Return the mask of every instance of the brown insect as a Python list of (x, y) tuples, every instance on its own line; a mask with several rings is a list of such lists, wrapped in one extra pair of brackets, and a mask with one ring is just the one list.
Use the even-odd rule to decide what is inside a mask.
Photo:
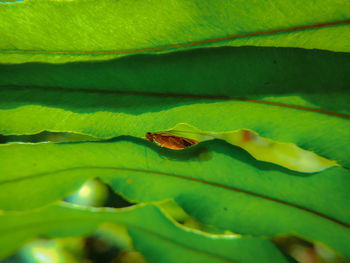
[(175, 136), (169, 135), (165, 132), (156, 132), (154, 133), (148, 132), (146, 133), (146, 137), (149, 141), (154, 142), (155, 142), (161, 147), (163, 147), (176, 150), (180, 150), (191, 146), (199, 143), (199, 141), (182, 137)]

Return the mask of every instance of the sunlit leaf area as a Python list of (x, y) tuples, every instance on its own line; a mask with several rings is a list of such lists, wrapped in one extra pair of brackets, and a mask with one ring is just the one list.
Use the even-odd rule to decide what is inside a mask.
[(220, 263), (350, 263), (350, 100), (350, 2), (346, 0), (140, 0), (136, 1), (126, 0), (0, 0), (0, 263)]

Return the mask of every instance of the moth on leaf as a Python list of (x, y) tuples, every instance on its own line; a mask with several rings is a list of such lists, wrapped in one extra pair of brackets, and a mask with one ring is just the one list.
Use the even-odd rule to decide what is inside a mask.
[(176, 150), (181, 150), (205, 141), (217, 139), (223, 140), (231, 144), (239, 147), (245, 150), (256, 159), (261, 161), (273, 163), (298, 172), (311, 173), (318, 172), (330, 167), (339, 165), (336, 161), (328, 159), (318, 155), (314, 152), (302, 149), (292, 142), (281, 142), (260, 136), (257, 132), (244, 128), (236, 130), (220, 132), (204, 131), (186, 123), (180, 123), (171, 129), (164, 131), (150, 133), (146, 133), (146, 138), (152, 142), (156, 142), (159, 146)]
[(170, 133), (164, 132), (158, 132), (150, 133), (152, 132), (148, 132), (146, 133), (146, 137), (149, 141), (154, 142), (155, 142), (161, 147), (163, 147), (176, 150), (180, 150), (191, 146), (199, 143), (200, 142), (196, 140), (183, 137), (175, 136), (168, 134)]

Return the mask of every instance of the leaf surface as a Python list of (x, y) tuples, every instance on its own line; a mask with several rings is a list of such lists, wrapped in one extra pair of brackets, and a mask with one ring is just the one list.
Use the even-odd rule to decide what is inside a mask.
[(114, 190), (122, 194), (131, 201), (146, 202), (173, 198), (190, 214), (205, 224), (214, 225), (238, 233), (272, 237), (282, 234), (291, 234), (300, 236), (306, 239), (319, 241), (334, 249), (349, 259), (350, 229), (350, 208), (349, 199), (350, 175), (349, 170), (338, 167), (331, 168), (314, 175), (303, 175), (275, 166), (258, 162), (241, 150), (219, 141), (209, 141), (195, 147), (181, 151), (175, 151), (164, 149), (143, 140), (121, 138), (113, 142), (17, 144), (0, 145), (1, 162), (0, 201), (1, 209), (30, 209), (58, 200), (78, 189), (87, 179), (97, 177), (110, 184)]
[(202, 131), (195, 127), (185, 123), (179, 123), (169, 130), (151, 133), (148, 132), (149, 140), (157, 143), (162, 147), (173, 149), (170, 142), (170, 147), (165, 144), (163, 146), (162, 141), (167, 142), (167, 138), (169, 138), (176, 142), (180, 142), (181, 148), (179, 149), (189, 147), (185, 145), (181, 145), (181, 142), (193, 139), (195, 143), (190, 141), (189, 146), (205, 141), (216, 139), (221, 139), (233, 145), (240, 147), (248, 152), (256, 159), (261, 161), (270, 162), (287, 168), (295, 171), (308, 173), (317, 172), (333, 166), (340, 166), (334, 161), (332, 161), (319, 156), (312, 152), (304, 150), (291, 143), (278, 142), (259, 136), (256, 132), (245, 129), (241, 129), (227, 132), (207, 131)]
[[(91, 113), (79, 113), (61, 109), (41, 106), (22, 106), (14, 109), (0, 110), (0, 133), (5, 135), (14, 134), (34, 134), (45, 130), (59, 132), (72, 132), (107, 139), (122, 135), (128, 135), (143, 138), (147, 132), (167, 130), (179, 123), (185, 122), (204, 131), (215, 131), (226, 132), (243, 128), (257, 132), (260, 136), (281, 142), (291, 142), (304, 149), (314, 152), (320, 156), (332, 160), (346, 167), (350, 167), (350, 161), (346, 158), (350, 150), (350, 141), (346, 140), (350, 135), (350, 123), (348, 119), (318, 113), (283, 107), (276, 107), (266, 104), (237, 101), (191, 103), (181, 106), (174, 106), (168, 105), (167, 109), (161, 110), (163, 105), (155, 105), (153, 98), (120, 96), (116, 97), (125, 107), (121, 112), (107, 112), (103, 111)], [(153, 111), (142, 113), (135, 113), (138, 105), (143, 110), (145, 105), (150, 105)], [(96, 100), (95, 96), (92, 103)]]
[(0, 102), (2, 108), (10, 108), (25, 104), (36, 104), (47, 105), (85, 112), (101, 110), (110, 111), (120, 111), (128, 105), (136, 111), (140, 111), (140, 104), (132, 105), (132, 100), (118, 100), (118, 96), (127, 95), (137, 95), (152, 98), (148, 104), (142, 103), (143, 111), (154, 110), (156, 105), (162, 105), (161, 109), (170, 104), (186, 104), (193, 101), (208, 100), (248, 99), (258, 102), (268, 102), (317, 110), (346, 114), (350, 114), (350, 96), (348, 86), (350, 79), (350, 54), (315, 50), (308, 50), (289, 48), (233, 47), (202, 49), (184, 52), (176, 52), (157, 56), (147, 55), (130, 56), (111, 61), (82, 63), (69, 63), (61, 65), (32, 63), (16, 65), (0, 65)]
[(267, 240), (229, 235), (215, 235), (203, 233), (186, 228), (176, 223), (163, 214), (159, 208), (153, 205), (141, 206), (129, 209), (94, 208), (84, 208), (63, 203), (24, 213), (0, 213), (0, 243), (2, 248), (0, 252), (0, 258), (7, 256), (29, 240), (40, 236), (49, 238), (77, 236), (85, 236), (92, 233), (103, 223), (112, 223), (126, 226), (135, 246), (146, 258), (148, 262), (177, 262), (181, 261), (194, 262), (255, 262), (255, 257), (259, 256), (260, 262), (271, 262), (271, 260), (278, 260), (275, 262), (288, 262), (277, 248)]
[[(347, 86), (350, 81), (349, 54), (338, 54), (322, 51), (309, 51), (294, 49), (248, 48), (218, 48), (156, 56), (135, 56), (102, 63), (73, 63), (62, 65), (33, 64), (0, 66), (0, 106), (3, 110), (0, 114), (0, 133), (5, 134), (33, 134), (45, 130), (85, 134), (99, 138), (109, 138), (121, 135), (143, 137), (146, 132), (168, 129), (181, 122), (186, 122), (208, 131), (229, 131), (245, 128), (258, 132), (262, 136), (277, 141), (294, 143), (298, 146), (348, 167), (350, 166), (345, 156), (349, 153), (350, 146), (346, 138), (350, 136), (349, 119), (349, 103), (350, 95)], [(48, 107), (19, 107), (23, 105), (42, 105)]]
[(34, 61), (59, 63), (60, 62), (107, 59), (129, 54), (142, 53), (155, 53), (211, 46), (269, 46), (313, 48), (349, 52), (350, 12), (350, 3), (344, 0), (318, 0), (308, 3), (301, 0), (288, 1), (282, 0), (265, 1), (243, 0), (235, 1), (223, 0), (219, 6), (215, 0), (195, 1), (174, 0), (160, 1), (148, 1), (144, 0), (135, 2), (106, 0), (100, 1), (99, 8), (92, 8), (91, 1), (80, 0), (70, 1), (46, 1), (28, 0), (23, 2), (7, 3), (0, 3), (1, 31), (0, 59), (1, 63), (20, 63)]
[[(349, 117), (349, 54), (323, 51), (261, 47), (293, 47), (350, 52), (350, 3), (344, 0), (286, 1), (282, 0), (264, 1), (223, 1), (219, 6), (216, 1), (152, 1), (102, 0), (97, 8), (92, 8), (89, 0), (61, 1), (0, 2), (0, 63), (42, 62), (57, 63), (111, 59), (127, 55), (140, 54), (111, 61), (90, 63), (0, 65), (0, 134), (35, 134), (45, 130), (89, 135), (97, 139), (112, 139), (106, 142), (47, 144), (9, 144), (0, 146), (0, 207), (6, 211), (35, 208), (61, 199), (79, 188), (86, 180), (98, 177), (111, 185), (113, 189), (132, 201), (145, 202), (173, 198), (190, 214), (204, 223), (244, 234), (269, 237), (285, 234), (291, 234), (326, 244), (349, 259), (350, 230), (349, 181), (350, 128)], [(59, 221), (59, 214), (73, 219), (69, 234), (74, 230), (79, 235), (93, 231), (101, 221), (110, 215), (116, 223), (129, 223), (136, 247), (152, 261), (155, 254), (161, 262), (170, 262), (185, 253), (194, 262), (205, 262), (201, 255), (213, 251), (217, 260), (227, 259), (241, 261), (228, 255), (230, 241), (224, 240), (219, 250), (211, 239), (195, 233), (177, 234), (184, 230), (145, 207), (126, 212), (95, 210), (84, 211), (60, 206), (55, 206), (32, 212), (25, 212), (30, 221), (23, 221), (23, 212), (4, 212), (0, 229), (12, 237), (0, 235), (0, 241), (14, 249), (19, 241), (43, 234), (66, 234), (61, 227), (67, 227), (67, 220)], [(204, 131), (227, 132), (240, 129), (256, 131), (262, 136), (276, 141), (292, 143), (343, 165), (314, 174), (305, 175), (253, 159), (240, 149), (218, 141), (203, 142), (193, 148), (178, 152), (158, 148), (142, 139), (146, 132), (166, 130), (181, 122), (189, 123)], [(154, 227), (154, 222), (161, 222), (170, 229), (160, 244), (153, 231), (169, 229)], [(200, 252), (168, 242), (170, 237), (180, 238), (179, 244), (199, 245)], [(266, 240), (249, 243), (264, 252)], [(201, 50), (159, 55), (168, 52), (189, 50), (195, 48), (206, 48)], [(150, 228), (146, 232), (132, 226), (130, 222)], [(247, 261), (254, 261), (259, 253), (249, 253)], [(25, 230), (18, 232), (10, 229), (11, 225), (17, 229), (21, 223)], [(243, 238), (239, 242), (238, 251), (251, 250), (241, 246)], [(159, 244), (158, 250), (153, 253), (153, 243)], [(114, 137), (126, 134), (133, 137)], [(36, 227), (27, 227), (31, 221)], [(174, 253), (157, 253), (162, 250)], [(87, 215), (92, 217), (84, 223)]]

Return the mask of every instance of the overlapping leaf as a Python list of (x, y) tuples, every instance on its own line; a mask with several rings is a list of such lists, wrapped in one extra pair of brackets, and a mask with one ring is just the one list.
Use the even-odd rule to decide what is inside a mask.
[(143, 253), (148, 262), (177, 262), (181, 261), (198, 262), (255, 262), (255, 256), (259, 257), (260, 262), (270, 262), (274, 260), (278, 262), (288, 262), (277, 248), (267, 240), (255, 238), (247, 238), (228, 235), (217, 235), (203, 234), (198, 231), (194, 231), (177, 224), (164, 215), (157, 207), (152, 205), (135, 207), (130, 209), (81, 208), (66, 204), (52, 206), (35, 211), (23, 213), (6, 213), (0, 214), (0, 243), (2, 248), (0, 252), (0, 259), (13, 252), (30, 239), (41, 236), (50, 238), (57, 237), (84, 236), (96, 230), (97, 227), (103, 223), (111, 223), (125, 225), (132, 239), (136, 249)]
[[(346, 138), (350, 136), (349, 119), (349, 91), (346, 84), (350, 82), (350, 67), (348, 55), (316, 51), (308, 52), (292, 49), (223, 48), (225, 49), (210, 49), (182, 54), (142, 57), (131, 57), (105, 63), (50, 65), (31, 64), (25, 65), (2, 66), (0, 72), (1, 79), (0, 104), (2, 109), (0, 115), (0, 128), (2, 134), (31, 134), (46, 130), (81, 133), (100, 138), (108, 138), (121, 135), (128, 135), (143, 137), (146, 132), (168, 129), (180, 122), (186, 122), (194, 125), (203, 130), (229, 131), (244, 128), (254, 130), (263, 136), (277, 141), (294, 143), (298, 146), (348, 167), (349, 163), (344, 159), (350, 147)], [(31, 105), (44, 105), (49, 108), (22, 106)], [(328, 93), (332, 86), (332, 94)]]
[[(304, 150), (291, 143), (278, 142), (259, 136), (256, 132), (245, 129), (241, 129), (227, 132), (209, 131), (202, 131), (195, 127), (185, 123), (180, 123), (168, 130), (151, 133), (148, 133), (147, 136), (151, 136), (149, 140), (158, 144), (162, 147), (173, 148), (162, 144), (165, 139), (166, 143), (168, 139), (179, 140), (187, 143), (189, 138), (195, 141), (192, 145), (198, 144), (200, 142), (216, 139), (220, 139), (245, 150), (258, 160), (273, 163), (295, 171), (309, 173), (318, 172), (333, 166), (340, 166), (334, 161), (332, 161), (319, 156), (312, 152)], [(180, 149), (186, 148), (181, 145)]]
[[(325, 158), (335, 161), (349, 168), (349, 160), (345, 157), (349, 154), (350, 143), (347, 139), (350, 135), (350, 123), (347, 119), (306, 111), (255, 103), (232, 101), (195, 104), (175, 107), (157, 112), (149, 112), (141, 114), (131, 114), (126, 111), (117, 113), (110, 112), (78, 113), (66, 110), (41, 106), (23, 106), (15, 109), (5, 110), (0, 110), (0, 134), (31, 134), (40, 132), (44, 130), (63, 132), (71, 132), (84, 134), (99, 138), (109, 138), (121, 135), (129, 135), (144, 138), (145, 132), (166, 130), (178, 123), (184, 122), (197, 127), (202, 130), (211, 130), (223, 132), (244, 128), (258, 132), (263, 137), (282, 142), (291, 142), (304, 149), (312, 151)], [(120, 101), (127, 99), (131, 101), (134, 97), (129, 98), (121, 96)], [(139, 103), (147, 103), (147, 99), (140, 98)]]
[[(273, 237), (280, 234), (294, 234), (324, 243), (349, 258), (350, 231), (349, 196), (350, 179), (348, 158), (350, 151), (349, 95), (350, 67), (348, 54), (294, 49), (252, 48), (221, 48), (152, 56), (133, 56), (101, 63), (0, 65), (0, 134), (34, 134), (45, 130), (83, 134), (103, 139), (126, 135), (142, 138), (146, 132), (166, 130), (183, 121), (206, 131), (229, 131), (247, 128), (273, 140), (292, 143), (343, 165), (316, 174), (304, 175), (273, 165), (254, 160), (244, 152), (223, 142), (211, 141), (180, 152), (161, 149), (143, 140), (129, 137), (105, 142), (67, 144), (12, 144), (0, 146), (0, 207), (9, 210), (30, 209), (61, 199), (78, 188), (86, 179), (99, 177), (128, 198), (140, 202), (173, 198), (189, 213), (203, 222), (241, 233)], [(224, 1), (219, 5), (214, 1), (120, 1), (104, 0), (94, 9), (89, 1), (40, 1), (28, 0), (21, 3), (0, 3), (0, 63), (20, 63), (34, 61), (58, 63), (73, 61), (103, 60), (136, 53), (152, 54), (204, 47), (253, 45), (259, 46), (315, 48), (349, 52), (350, 3), (342, 0), (292, 1)], [(42, 213), (54, 215), (82, 212), (60, 207), (53, 207), (29, 214), (34, 219)], [(178, 259), (178, 250), (172, 247), (168, 258), (161, 258), (163, 262)], [(102, 211), (85, 212), (95, 220), (98, 214), (105, 219), (108, 215)], [(14, 228), (19, 219), (13, 216)], [(25, 230), (17, 235), (28, 235)], [(14, 244), (15, 238), (5, 244)], [(168, 251), (168, 244), (162, 243)]]
[[(0, 102), (2, 108), (11, 108), (27, 104), (40, 104), (84, 112), (103, 110), (108, 111), (130, 111), (134, 113), (159, 110), (175, 105), (208, 100), (248, 99), (257, 101), (281, 103), (287, 106), (299, 106), (311, 109), (345, 114), (350, 112), (348, 83), (350, 82), (350, 54), (329, 52), (317, 50), (307, 50), (287, 48), (264, 48), (250, 47), (232, 48), (221, 48), (203, 49), (187, 52), (177, 52), (158, 56), (147, 55), (131, 56), (107, 62), (73, 63), (54, 65), (33, 63), (17, 65), (0, 65)], [(150, 98), (144, 103), (140, 102), (140, 97)], [(117, 98), (123, 95), (130, 95), (122, 100)]]
[(76, 143), (7, 144), (1, 146), (1, 159), (4, 165), (1, 167), (0, 202), (2, 209), (27, 209), (43, 205), (62, 198), (77, 189), (87, 179), (97, 177), (111, 184), (113, 188), (131, 200), (143, 202), (173, 198), (191, 215), (205, 223), (215, 225), (238, 233), (268, 236), (272, 237), (281, 234), (296, 234), (305, 238), (322, 242), (349, 258), (350, 227), (349, 200), (350, 175), (348, 170), (337, 167), (328, 169), (323, 172), (308, 176), (290, 172), (277, 166), (260, 163), (242, 151), (224, 143), (211, 141), (184, 151), (175, 151), (163, 149), (146, 141), (131, 139), (131, 141)]

